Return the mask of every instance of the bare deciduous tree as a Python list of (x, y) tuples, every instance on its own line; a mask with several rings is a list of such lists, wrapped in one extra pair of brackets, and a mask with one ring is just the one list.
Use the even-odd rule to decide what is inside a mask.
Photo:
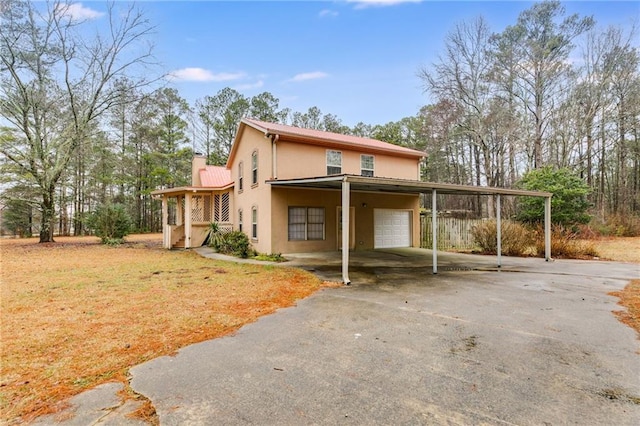
[(563, 82), (571, 68), (568, 59), (573, 47), (573, 40), (594, 26), (594, 20), (590, 17), (581, 17), (577, 15), (565, 16), (565, 10), (558, 0), (537, 3), (520, 14), (516, 24), (508, 27), (497, 37), (498, 45), (510, 50), (511, 54), (500, 53), (497, 58), (506, 59), (517, 58), (516, 62), (509, 61), (496, 63), (508, 73), (512, 73), (515, 69), (516, 77), (513, 82), (517, 86), (512, 94), (519, 98), (529, 113), (534, 125), (534, 134), (532, 148), (533, 168), (544, 166), (544, 140), (552, 114), (566, 96)]
[(89, 137), (92, 123), (119, 100), (118, 92), (112, 88), (115, 80), (126, 74), (135, 85), (145, 84), (149, 79), (133, 77), (140, 67), (152, 63), (151, 45), (145, 43), (152, 32), (152, 27), (141, 13), (132, 6), (123, 11), (111, 4), (102, 18), (108, 20), (108, 30), (91, 35), (90, 20), (77, 17), (71, 3), (58, 1), (46, 4), (44, 8), (31, 2), (19, 0), (8, 0), (0, 10), (0, 82), (0, 112), (16, 138), (4, 138), (0, 150), (4, 157), (32, 178), (40, 193), (42, 222), (39, 242), (52, 242), (55, 213), (55, 197), (57, 185), (79, 146)]

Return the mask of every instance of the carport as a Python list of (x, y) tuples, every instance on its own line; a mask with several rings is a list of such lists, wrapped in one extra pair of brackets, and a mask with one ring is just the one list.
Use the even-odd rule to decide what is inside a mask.
[[(501, 196), (522, 196), (541, 197), (545, 198), (544, 226), (545, 238), (545, 260), (549, 261), (551, 257), (551, 233), (550, 229), (551, 221), (551, 201), (552, 193), (535, 191), (465, 185), (459, 185), (375, 177), (366, 177), (354, 175), (336, 175), (324, 177), (283, 180), (270, 180), (266, 182), (273, 186), (301, 188), (332, 189), (341, 191), (342, 211), (342, 221), (344, 229), (349, 229), (350, 216), (349, 212), (351, 192), (355, 191), (370, 192), (382, 194), (430, 194), (432, 201), (432, 220), (433, 242), (432, 252), (433, 260), (433, 273), (437, 274), (438, 270), (437, 259), (437, 194), (445, 194), (489, 195), (496, 197), (497, 245), (497, 266), (501, 268)], [(349, 284), (349, 232), (342, 232), (342, 276), (344, 284)]]

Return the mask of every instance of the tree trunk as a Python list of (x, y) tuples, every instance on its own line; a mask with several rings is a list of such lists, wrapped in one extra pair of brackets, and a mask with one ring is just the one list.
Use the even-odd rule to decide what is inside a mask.
[(586, 127), (586, 138), (587, 142), (586, 153), (586, 178), (589, 188), (592, 188), (592, 159), (593, 141), (593, 137), (592, 133), (593, 129), (593, 116), (589, 114), (587, 118)]
[(601, 218), (604, 218), (605, 214), (605, 158), (606, 146), (605, 119), (605, 110), (603, 106), (602, 111), (602, 118), (600, 128), (601, 137), (600, 166), (599, 199), (599, 207)]
[(624, 96), (621, 95), (618, 106), (619, 110), (618, 118), (619, 122), (618, 128), (619, 132), (618, 151), (618, 170), (616, 182), (617, 188), (616, 187), (617, 202), (615, 207), (616, 213), (626, 214), (628, 210), (627, 199), (627, 171), (626, 164), (627, 160), (626, 145), (625, 111)]
[(541, 97), (536, 93), (536, 104), (535, 127), (535, 135), (533, 151), (534, 163), (534, 168), (536, 169), (542, 167), (543, 163), (542, 156), (543, 123), (542, 117), (541, 119), (543, 113), (542, 108), (542, 102)]
[(53, 236), (55, 217), (55, 185), (50, 185), (43, 193), (43, 199), (41, 205), (42, 220), (40, 234), (40, 243), (55, 242)]

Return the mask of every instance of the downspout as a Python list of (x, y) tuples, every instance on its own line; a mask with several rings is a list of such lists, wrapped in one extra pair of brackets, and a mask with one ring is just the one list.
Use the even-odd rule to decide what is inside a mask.
[(279, 139), (279, 134), (268, 134), (267, 132), (266, 136), (271, 138), (272, 146), (272, 179), (276, 180), (278, 179), (277, 172), (277, 143)]

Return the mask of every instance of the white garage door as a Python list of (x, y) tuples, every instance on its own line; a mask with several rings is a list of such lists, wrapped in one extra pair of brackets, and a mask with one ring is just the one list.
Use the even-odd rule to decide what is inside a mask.
[(403, 210), (381, 209), (374, 209), (374, 248), (411, 247), (411, 212)]

